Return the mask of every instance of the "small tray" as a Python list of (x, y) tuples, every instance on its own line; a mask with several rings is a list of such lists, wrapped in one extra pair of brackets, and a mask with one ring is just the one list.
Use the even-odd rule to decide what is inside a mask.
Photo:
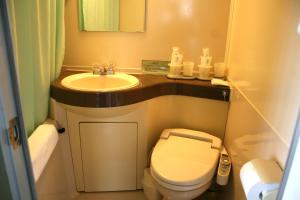
[(202, 78), (204, 77), (197, 77), (197, 79), (202, 80), (208, 81), (212, 80), (212, 77)]
[(188, 80), (192, 80), (196, 78), (195, 76), (190, 76), (176, 75), (167, 74), (167, 77), (171, 79), (181, 79)]

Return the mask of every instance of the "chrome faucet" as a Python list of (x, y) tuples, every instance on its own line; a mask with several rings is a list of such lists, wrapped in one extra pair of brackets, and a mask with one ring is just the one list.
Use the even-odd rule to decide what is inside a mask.
[(102, 65), (102, 66), (98, 64), (94, 64), (93, 67), (93, 74), (96, 75), (111, 75), (115, 74), (115, 64), (112, 62), (111, 62), (107, 65)]
[(111, 62), (106, 66), (108, 67), (104, 67), (104, 71), (106, 75), (111, 75), (115, 74), (115, 65), (117, 65), (113, 62)]
[(100, 71), (101, 66), (98, 64), (93, 64), (92, 71), (94, 76), (95, 75), (100, 75), (100, 73), (101, 69)]

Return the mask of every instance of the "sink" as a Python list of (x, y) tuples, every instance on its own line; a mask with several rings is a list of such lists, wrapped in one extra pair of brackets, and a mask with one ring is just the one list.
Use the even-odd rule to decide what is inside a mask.
[(123, 73), (116, 73), (112, 75), (96, 75), (92, 73), (79, 73), (81, 74), (77, 74), (71, 75), (65, 78), (61, 81), (61, 84), (65, 87), (70, 89), (82, 91), (101, 92), (107, 92), (123, 90), (131, 88), (137, 86), (139, 83), (139, 79), (131, 75), (130, 75)]

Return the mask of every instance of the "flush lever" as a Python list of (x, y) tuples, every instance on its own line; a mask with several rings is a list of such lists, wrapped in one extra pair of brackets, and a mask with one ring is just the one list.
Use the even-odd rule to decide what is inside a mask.
[(20, 145), (21, 144), (20, 139), (20, 131), (18, 127), (18, 119), (19, 118), (15, 117), (10, 120), (9, 121), (9, 139), (11, 146), (12, 144), (13, 149), (17, 149)]

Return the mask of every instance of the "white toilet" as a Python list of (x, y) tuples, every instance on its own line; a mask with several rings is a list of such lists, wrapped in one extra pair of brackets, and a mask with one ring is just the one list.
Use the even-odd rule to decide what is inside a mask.
[(164, 198), (168, 200), (190, 200), (195, 198), (207, 190), (210, 186), (218, 164), (220, 152), (222, 144), (220, 139), (207, 133), (185, 129), (165, 129), (161, 135), (159, 140), (154, 148), (151, 158), (151, 164), (150, 168), (152, 177), (154, 181), (155, 186)]

